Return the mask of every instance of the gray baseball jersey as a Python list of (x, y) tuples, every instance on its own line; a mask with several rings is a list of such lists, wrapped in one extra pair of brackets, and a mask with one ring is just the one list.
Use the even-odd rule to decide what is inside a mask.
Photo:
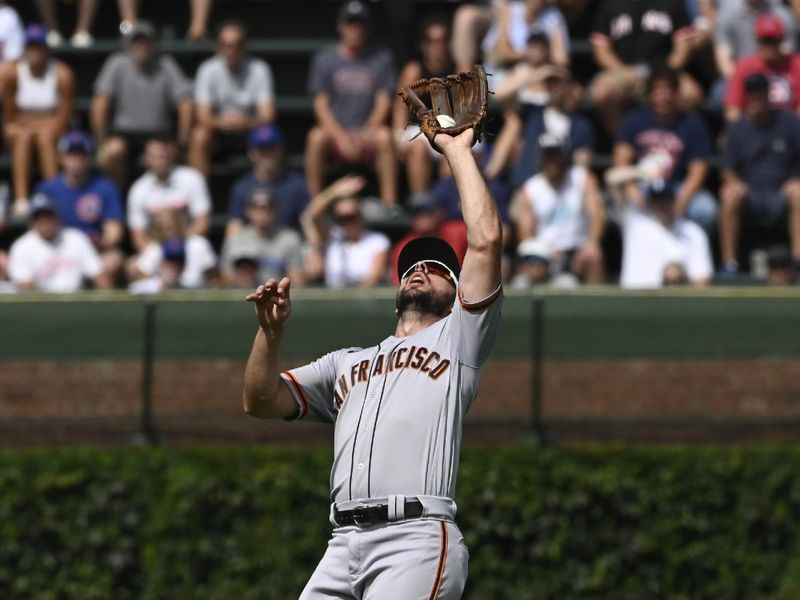
[(463, 419), (476, 394), (481, 370), (491, 352), (499, 326), (503, 292), (500, 287), (491, 295), (479, 303), (465, 304), (459, 296), (450, 315), (411, 336), (403, 337), (390, 336), (371, 348), (351, 348), (334, 351), (307, 365), (284, 372), (282, 377), (298, 405), (297, 417), (335, 423), (334, 460), (331, 475), (331, 500), (336, 503), (397, 495), (454, 498)]

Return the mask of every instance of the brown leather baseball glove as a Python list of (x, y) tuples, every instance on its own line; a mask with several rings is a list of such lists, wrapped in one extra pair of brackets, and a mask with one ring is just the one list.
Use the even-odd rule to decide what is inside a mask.
[(439, 133), (456, 136), (468, 129), (473, 129), (473, 144), (481, 139), (488, 108), (487, 75), (482, 65), (476, 65), (469, 71), (440, 78), (422, 79), (400, 89), (399, 93), (419, 124), (421, 130), (434, 148), (439, 149), (432, 139)]

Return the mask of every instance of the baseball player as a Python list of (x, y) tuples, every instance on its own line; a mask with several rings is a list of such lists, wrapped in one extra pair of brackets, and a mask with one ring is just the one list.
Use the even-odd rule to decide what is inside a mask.
[(300, 599), (460, 599), (467, 578), (468, 552), (456, 523), (454, 498), (464, 415), (476, 395), (481, 369), (490, 355), (499, 325), (502, 300), (501, 274), (501, 224), (496, 207), (471, 153), (472, 129), (453, 137), (440, 133), (433, 138), (449, 163), (458, 188), (468, 235), (468, 247), (461, 269), (453, 249), (440, 238), (417, 238), (403, 247), (397, 265), (400, 284), (396, 297), (397, 326), (394, 333), (370, 348), (345, 348), (329, 353), (308, 365), (280, 373), (278, 365), (280, 348), (291, 309), (289, 278), (267, 281), (246, 298), (254, 303), (260, 326), (247, 364), (243, 399), (246, 413), (261, 418), (310, 419), (334, 424), (334, 462), (332, 467), (330, 520), (334, 528), (328, 547)]

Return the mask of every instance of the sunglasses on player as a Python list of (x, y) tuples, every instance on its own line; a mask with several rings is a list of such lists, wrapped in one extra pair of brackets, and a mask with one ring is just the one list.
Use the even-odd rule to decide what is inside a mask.
[(402, 280), (404, 280), (416, 271), (418, 265), (422, 265), (423, 271), (429, 275), (435, 275), (443, 278), (448, 281), (453, 282), (454, 278), (449, 269), (442, 264), (436, 261), (419, 261), (410, 267), (403, 275)]

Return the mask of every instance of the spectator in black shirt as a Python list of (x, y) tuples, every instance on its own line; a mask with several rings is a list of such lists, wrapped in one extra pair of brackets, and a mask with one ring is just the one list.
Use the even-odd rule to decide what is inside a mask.
[[(691, 39), (693, 31), (682, 0), (607, 0), (596, 12), (591, 41), (595, 61), (603, 69), (596, 77), (591, 87), (592, 99), (607, 130), (612, 133), (617, 129), (625, 106), (636, 96), (642, 94), (646, 80), (653, 67), (665, 65), (676, 71), (683, 71), (690, 57), (692, 48)], [(680, 73), (680, 104), (683, 109), (694, 108), (702, 99), (702, 89), (688, 74)]]

